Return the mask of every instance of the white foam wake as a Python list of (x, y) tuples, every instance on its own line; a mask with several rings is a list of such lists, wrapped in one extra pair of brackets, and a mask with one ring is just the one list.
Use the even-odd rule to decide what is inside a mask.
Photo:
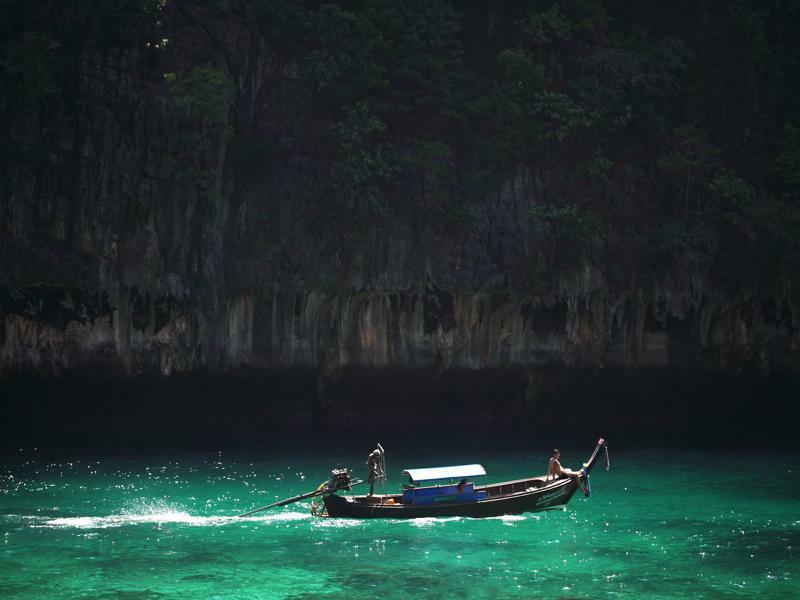
[(239, 518), (235, 516), (202, 516), (189, 514), (188, 512), (176, 510), (169, 510), (145, 513), (126, 513), (103, 516), (87, 516), (58, 518), (46, 520), (38, 527), (89, 529), (102, 529), (141, 525), (179, 525), (203, 527), (249, 523), (269, 524), (310, 519), (311, 515), (307, 513), (291, 512), (283, 512), (265, 515), (256, 515), (244, 518)]

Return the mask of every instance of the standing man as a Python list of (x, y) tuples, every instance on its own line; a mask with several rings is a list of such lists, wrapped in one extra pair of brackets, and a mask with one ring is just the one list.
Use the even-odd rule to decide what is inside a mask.
[(369, 496), (374, 496), (374, 486), (376, 480), (383, 477), (381, 463), (382, 454), (381, 449), (377, 448), (370, 453), (366, 462), (369, 471), (368, 480), (370, 487)]

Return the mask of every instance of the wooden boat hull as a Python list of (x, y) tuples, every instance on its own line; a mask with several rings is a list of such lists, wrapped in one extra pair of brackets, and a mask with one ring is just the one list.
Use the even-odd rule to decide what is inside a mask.
[[(323, 501), (328, 516), (340, 518), (378, 518), (405, 519), (431, 517), (450, 517), (454, 516), (482, 518), (547, 510), (565, 505), (579, 488), (579, 483), (573, 478), (564, 478), (553, 481), (546, 481), (545, 477), (532, 477), (523, 479), (475, 487), (475, 491), (485, 491), (487, 498), (475, 501), (437, 503), (418, 505), (402, 503), (402, 495), (366, 496), (341, 496), (334, 493), (324, 496)], [(606, 447), (605, 441), (601, 438), (590, 458), (583, 467), (588, 474), (599, 458), (601, 449)]]
[(579, 486), (572, 479), (563, 479), (542, 487), (472, 502), (419, 505), (369, 503), (364, 496), (341, 496), (332, 494), (324, 498), (325, 507), (330, 517), (349, 518), (381, 518), (404, 519), (430, 517), (449, 517), (456, 516), (481, 518), (540, 511), (554, 508), (567, 504)]

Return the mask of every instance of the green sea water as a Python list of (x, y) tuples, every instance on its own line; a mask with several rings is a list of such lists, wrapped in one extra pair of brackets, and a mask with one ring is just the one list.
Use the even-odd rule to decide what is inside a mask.
[[(618, 450), (610, 439), (612, 469), (607, 472), (599, 463), (592, 476), (592, 497), (575, 496), (565, 510), (486, 519), (344, 520), (312, 518), (307, 501), (240, 519), (235, 514), (315, 488), (337, 464), (361, 470), (371, 444), (338, 444), (335, 438), (310, 445), (289, 439), (258, 449), (54, 451), (29, 447), (5, 452), (0, 479), (0, 598), (43, 598), (222, 598), (633, 598), (800, 598), (800, 485), (796, 451), (663, 449), (635, 443)], [(398, 489), (402, 468), (482, 462), (492, 482), (543, 472), (549, 447), (524, 440), (470, 441), (443, 445), (412, 437), (387, 445), (389, 489)], [(562, 447), (562, 463), (575, 468), (588, 457), (595, 439)]]

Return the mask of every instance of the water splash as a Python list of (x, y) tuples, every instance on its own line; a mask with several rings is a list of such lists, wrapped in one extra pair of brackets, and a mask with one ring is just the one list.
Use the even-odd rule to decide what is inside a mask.
[(240, 518), (234, 515), (191, 515), (185, 508), (162, 501), (149, 501), (145, 499), (138, 499), (132, 502), (121, 513), (104, 516), (83, 516), (52, 518), (44, 518), (36, 527), (88, 529), (102, 529), (141, 525), (166, 525), (170, 524), (200, 527), (212, 527), (246, 523), (268, 524), (307, 520), (311, 518), (310, 514), (304, 512), (286, 511)]
[(315, 520), (314, 525), (315, 527), (326, 528), (334, 528), (332, 529), (355, 527), (359, 526), (363, 527), (365, 522), (363, 520), (355, 519), (333, 518), (321, 518)]
[(530, 518), (540, 518), (536, 515), (529, 514), (525, 515), (502, 515), (494, 517), (488, 517), (487, 520), (497, 520), (505, 522), (511, 522), (524, 521)]
[(422, 518), (418, 518), (407, 520), (411, 525), (415, 527), (425, 528), (439, 525), (443, 525), (449, 522), (463, 521), (465, 517), (424, 517)]
[(181, 511), (168, 511), (150, 514), (123, 514), (103, 516), (92, 516), (57, 518), (46, 521), (39, 526), (84, 529), (103, 529), (133, 525), (150, 524), (179, 524), (195, 526), (214, 526), (226, 524), (232, 522), (235, 518), (229, 517), (197, 516)]

